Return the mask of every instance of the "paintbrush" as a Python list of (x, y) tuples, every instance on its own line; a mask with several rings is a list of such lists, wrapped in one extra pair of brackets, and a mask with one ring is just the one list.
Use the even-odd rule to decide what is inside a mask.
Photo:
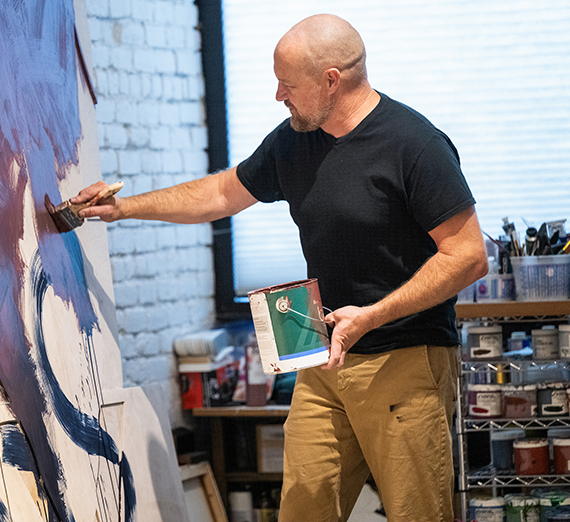
[(72, 203), (68, 200), (56, 206), (53, 205), (46, 194), (45, 201), (46, 208), (51, 216), (59, 232), (68, 232), (84, 223), (84, 219), (77, 214), (81, 210), (93, 206), (100, 200), (111, 197), (115, 194), (124, 186), (124, 182), (117, 182), (107, 187), (101, 191), (89, 201), (77, 204)]

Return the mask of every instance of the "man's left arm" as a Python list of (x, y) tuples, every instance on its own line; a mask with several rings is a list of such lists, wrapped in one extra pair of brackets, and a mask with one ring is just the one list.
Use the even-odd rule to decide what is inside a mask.
[(464, 288), (485, 275), (488, 269), (485, 245), (474, 207), (470, 207), (447, 220), (429, 232), (439, 250), (407, 282), (377, 303), (365, 307), (347, 306), (334, 311), (326, 317), (327, 322), (335, 324), (331, 339), (331, 350), (329, 362), (322, 369), (329, 369), (343, 365), (346, 352), (367, 332), (398, 319), (426, 310), (452, 297)]

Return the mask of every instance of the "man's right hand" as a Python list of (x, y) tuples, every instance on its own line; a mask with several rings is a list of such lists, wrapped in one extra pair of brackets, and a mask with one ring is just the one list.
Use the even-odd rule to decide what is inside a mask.
[[(83, 218), (98, 217), (106, 222), (112, 222), (122, 218), (121, 206), (122, 199), (116, 195), (98, 201), (95, 205), (79, 211), (79, 216)], [(78, 195), (70, 199), (70, 203), (78, 204), (87, 202), (95, 197), (109, 185), (101, 180), (81, 190)]]

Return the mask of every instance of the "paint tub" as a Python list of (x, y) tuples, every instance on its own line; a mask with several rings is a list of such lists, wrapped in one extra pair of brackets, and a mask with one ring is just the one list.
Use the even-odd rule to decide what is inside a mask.
[(468, 328), (468, 345), (470, 357), (472, 360), (501, 358), (503, 352), (502, 347), (502, 326), (473, 326)]
[(513, 442), (515, 469), (517, 475), (544, 475), (549, 473), (550, 467), (550, 463), (549, 444), (547, 439), (530, 439), (528, 440), (520, 440)]
[(568, 492), (563, 490), (538, 489), (538, 488), (531, 491), (531, 496), (539, 498), (540, 504), (540, 522), (547, 522), (549, 516), (559, 510), (559, 506), (570, 506), (570, 496)]
[(492, 465), (498, 471), (510, 471), (514, 469), (514, 461), (513, 444), (515, 440), (523, 439), (525, 435), (524, 429), (514, 429), (494, 430), (490, 433)]
[(521, 494), (509, 494), (505, 496), (505, 506), (506, 522), (540, 522), (540, 499)]
[(554, 465), (554, 472), (557, 474), (568, 474), (570, 471), (570, 439), (564, 438), (556, 438), (552, 440), (552, 449)]
[(557, 329), (553, 328), (543, 328), (541, 329), (533, 329), (531, 332), (532, 340), (533, 358), (536, 360), (554, 360), (558, 359), (560, 354), (559, 347), (559, 333)]
[(499, 418), (501, 415), (501, 386), (497, 385), (479, 384), (468, 384), (468, 394), (469, 416), (476, 418)]
[(470, 520), (478, 522), (503, 522), (505, 517), (504, 498), (502, 497), (485, 497), (483, 498), (474, 498), (470, 499)]
[(268, 374), (284, 373), (328, 363), (330, 342), (321, 302), (317, 279), (308, 279), (252, 291), (248, 293), (252, 315), (264, 372)]
[(546, 522), (570, 522), (570, 507), (564, 506), (553, 508), (546, 514)]
[(558, 326), (559, 332), (559, 342), (560, 358), (570, 358), (570, 324), (562, 324)]
[(537, 386), (538, 390), (537, 395), (538, 415), (542, 417), (564, 417), (568, 416), (569, 410), (569, 404), (567, 390), (567, 383), (563, 382), (558, 382), (554, 383), (539, 383)]
[(519, 386), (511, 385), (506, 385), (501, 388), (502, 400), (502, 418), (516, 419), (533, 417), (537, 415), (537, 386), (533, 384), (531, 385), (523, 385)]

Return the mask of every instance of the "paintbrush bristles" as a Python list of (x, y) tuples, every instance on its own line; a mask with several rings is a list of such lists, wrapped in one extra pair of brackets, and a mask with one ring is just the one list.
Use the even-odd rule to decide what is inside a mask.
[(110, 197), (117, 193), (125, 184), (122, 182), (118, 182), (107, 187), (101, 191), (89, 201), (77, 204), (72, 203), (68, 200), (58, 205), (54, 208), (46, 195), (46, 208), (52, 217), (57, 228), (61, 232), (66, 232), (70, 231), (84, 223), (84, 219), (77, 214), (81, 210), (93, 206), (99, 201)]

